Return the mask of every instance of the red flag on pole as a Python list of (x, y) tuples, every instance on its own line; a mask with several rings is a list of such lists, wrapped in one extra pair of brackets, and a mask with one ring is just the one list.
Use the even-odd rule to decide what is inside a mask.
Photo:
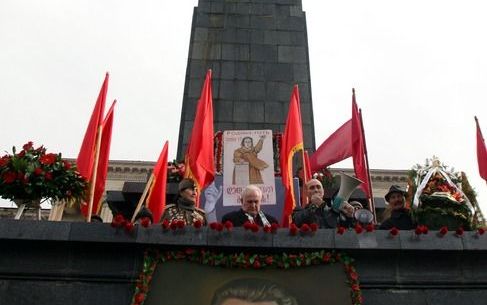
[[(193, 179), (197, 185), (199, 191), (211, 183), (214, 179), (215, 172), (214, 159), (214, 140), (213, 117), (212, 94), (212, 71), (208, 70), (197, 107), (194, 123), (185, 158), (185, 177)], [(200, 204), (198, 199), (197, 205)]]
[(168, 141), (166, 141), (164, 146), (161, 152), (152, 174), (154, 176), (152, 184), (148, 195), (146, 201), (146, 206), (152, 213), (154, 224), (159, 222), (165, 207), (166, 203), (166, 194), (167, 172), (168, 148)]
[[(111, 106), (103, 122), (102, 127), (102, 133), (100, 149), (98, 165), (97, 166), (97, 178), (95, 184), (93, 205), (92, 209), (92, 213), (96, 215), (99, 214), (99, 210), (101, 207), (100, 203), (105, 189), (109, 159), (111, 140), (113, 121), (114, 107), (117, 101), (114, 101)], [(82, 204), (82, 213), (87, 216), (87, 206)]]
[(323, 142), (311, 156), (309, 161), (311, 170), (316, 171), (338, 162), (339, 162), (352, 156), (352, 143), (351, 139), (352, 129), (352, 120), (348, 120)]
[(355, 176), (359, 179), (363, 181), (361, 187), (365, 194), (366, 194), (367, 198), (371, 198), (369, 188), (369, 174), (367, 166), (366, 167), (365, 152), (364, 133), (362, 127), (362, 123), (358, 108), (356, 102), (355, 95), (355, 91), (353, 88), (352, 105), (352, 141), (353, 161), (355, 173)]
[(96, 103), (91, 116), (76, 162), (79, 173), (87, 179), (91, 180), (94, 164), (96, 145), (96, 141), (97, 133), (100, 128), (103, 121), (103, 117), (108, 85), (109, 75), (107, 72)]
[(300, 100), (298, 86), (295, 85), (291, 96), (286, 124), (282, 139), (280, 153), (280, 165), (283, 184), (285, 188), (285, 199), (282, 223), (284, 227), (289, 226), (292, 212), (296, 205), (294, 196), (293, 185), (292, 163), (293, 155), (298, 151), (303, 149), (303, 137), (301, 116), (300, 107)]
[(477, 130), (477, 156), (479, 171), (480, 176), (487, 182), (487, 151), (485, 141), (482, 134), (478, 121), (477, 117), (475, 117), (476, 124)]

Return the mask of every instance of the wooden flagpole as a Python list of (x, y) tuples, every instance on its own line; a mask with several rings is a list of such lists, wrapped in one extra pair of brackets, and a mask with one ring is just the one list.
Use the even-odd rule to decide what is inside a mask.
[(307, 195), (305, 194), (305, 190), (307, 182), (307, 170), (306, 165), (305, 152), (304, 147), (301, 151), (302, 163), (303, 177), (303, 181), (301, 191), (301, 207), (303, 207), (307, 205)]
[(363, 143), (364, 147), (364, 151), (365, 157), (368, 176), (368, 185), (370, 197), (369, 200), (369, 210), (373, 213), (374, 219), (373, 218), (374, 223), (377, 223), (377, 220), (375, 207), (375, 203), (372, 190), (372, 185), (369, 166), (368, 155), (365, 137), (365, 133), (363, 124), (362, 115), (362, 111), (363, 110), (359, 109), (359, 114), (362, 132)]
[(153, 173), (152, 173), (147, 183), (143, 192), (135, 209), (132, 217), (131, 220), (132, 224), (135, 220), (135, 218), (138, 213), (141, 209), (143, 203), (153, 183), (155, 177)]
[(92, 183), (90, 187), (90, 194), (89, 201), (87, 218), (87, 222), (91, 222), (92, 211), (94, 199), (94, 194), (97, 176), (97, 172), (99, 160), (100, 151), (102, 134), (102, 128), (100, 124), (98, 127), (97, 133), (96, 144), (95, 152), (94, 169), (92, 176)]

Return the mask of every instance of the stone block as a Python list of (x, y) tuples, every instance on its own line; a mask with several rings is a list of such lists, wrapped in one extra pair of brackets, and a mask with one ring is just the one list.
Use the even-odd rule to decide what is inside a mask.
[(185, 120), (190, 121), (194, 120), (196, 111), (196, 107), (197, 103), (199, 97), (195, 97), (189, 98), (189, 96), (186, 100), (185, 106), (187, 107), (185, 110)]
[(417, 236), (414, 232), (414, 230), (409, 231), (400, 231), (401, 247), (402, 249), (433, 250), (455, 250), (459, 251), (463, 250), (462, 240), (451, 233), (451, 232), (443, 237), (439, 236), (437, 231), (431, 231), (425, 235), (421, 235)]
[(255, 103), (251, 103), (251, 109), (249, 118), (248, 122), (251, 123), (263, 123), (265, 122), (264, 109), (264, 104), (262, 103), (256, 102), (258, 103), (253, 102)]
[(389, 251), (385, 250), (375, 251), (364, 251), (360, 250), (354, 251), (350, 254), (354, 259), (354, 263), (360, 278), (359, 279), (362, 285), (373, 286), (371, 285), (392, 286), (396, 283), (397, 273), (396, 275), (397, 257), (398, 250), (394, 251)]
[(264, 62), (277, 62), (278, 57), (277, 46), (252, 44), (250, 48), (250, 57), (251, 61)]
[(225, 60), (231, 60), (231, 61), (235, 60), (236, 56), (237, 49), (237, 45), (235, 44), (222, 44), (222, 59)]
[(279, 30), (278, 32), (277, 30), (278, 38), (278, 44), (281, 45), (304, 46), (306, 46), (306, 32), (304, 31), (297, 31), (299, 32), (293, 31)]
[(214, 104), (215, 118), (220, 121), (231, 121), (232, 119), (230, 115), (232, 113), (233, 113), (234, 102), (230, 100), (219, 100)]
[(266, 95), (265, 84), (263, 81), (250, 81), (249, 84), (249, 99), (252, 100), (264, 100)]
[(23, 240), (58, 240), (63, 241), (68, 240), (71, 228), (71, 223), (67, 222), (54, 222), (46, 221), (24, 220), (4, 219), (0, 219), (0, 240), (16, 239)]
[(304, 13), (301, 6), (290, 6), (289, 8), (290, 12), (290, 16), (299, 17), (303, 17), (304, 15)]
[(425, 251), (415, 250), (414, 252), (408, 251), (402, 251), (400, 252), (397, 264), (397, 280), (399, 283), (406, 284), (423, 285), (433, 282), (438, 285), (441, 284), (449, 284), (461, 282), (463, 281), (462, 267), (461, 264), (463, 259), (464, 259), (460, 252), (444, 251)]
[(271, 81), (291, 82), (292, 80), (292, 64), (282, 63), (280, 64), (265, 64), (265, 68), (264, 75), (266, 80)]
[(223, 32), (222, 29), (216, 28), (209, 28), (208, 30), (207, 41), (210, 43), (216, 43), (220, 44), (222, 41)]
[(182, 229), (172, 230), (165, 230), (159, 225), (153, 225), (147, 228), (139, 227), (137, 239), (136, 243), (147, 245), (184, 245), (205, 246), (207, 242), (207, 232), (206, 228), (196, 229), (190, 226), (188, 226)]
[(206, 28), (210, 26), (209, 15), (208, 13), (196, 11), (195, 14), (196, 15), (194, 25), (195, 27), (199, 27)]
[(251, 10), (251, 4), (249, 3), (237, 3), (236, 12), (237, 14), (248, 15), (250, 14)]
[(276, 22), (276, 18), (275, 20), (274, 15), (265, 15), (261, 16), (255, 15), (251, 15), (250, 18), (250, 28), (255, 29), (265, 29), (267, 30), (276, 29), (277, 25)]
[(364, 301), (363, 304), (366, 305), (408, 305), (412, 304), (417, 305), (429, 305), (426, 299), (424, 290), (416, 289), (409, 290), (407, 289), (387, 289), (382, 288), (378, 289), (364, 289), (362, 292)]
[(299, 232), (296, 236), (291, 236), (289, 233), (289, 229), (279, 229), (277, 233), (274, 235), (274, 239), (273, 246), (281, 248), (295, 248), (318, 249), (329, 249), (334, 248), (334, 237), (333, 230), (325, 229), (320, 229), (315, 232), (303, 233)]
[(274, 30), (267, 30), (269, 31), (264, 31), (264, 39), (263, 43), (266, 44), (274, 45), (278, 45), (278, 32)]
[(292, 46), (279, 46), (278, 49), (278, 61), (282, 63), (307, 63), (307, 56), (305, 47), (299, 47), (301, 46), (296, 47)]
[(254, 30), (250, 30), (250, 42), (253, 44), (264, 44), (264, 31), (260, 29), (252, 29)]
[(236, 68), (235, 75), (235, 79), (240, 80), (247, 80), (248, 78), (249, 63), (245, 62), (236, 62), (235, 64)]
[(240, 15), (234, 14), (236, 15), (227, 15), (225, 16), (225, 20), (224, 27), (227, 28), (249, 28), (250, 22), (250, 16), (248, 15)]
[(234, 105), (233, 120), (235, 122), (248, 122), (251, 115), (252, 116), (253, 115), (250, 105), (248, 102), (237, 101)]
[(127, 232), (122, 228), (112, 228), (110, 224), (102, 223), (71, 223), (71, 231), (69, 237), (69, 241), (88, 241), (108, 243), (131, 243), (135, 242), (137, 235), (137, 230), (135, 229), (131, 232)]
[(199, 27), (195, 27), (194, 32), (194, 41), (199, 41), (197, 42), (206, 41), (208, 37), (208, 29), (206, 28)]
[(221, 77), (222, 79), (231, 80), (233, 80), (235, 77), (235, 63), (231, 61), (224, 61), (222, 62)]
[(254, 247), (271, 247), (273, 242), (273, 238), (272, 234), (264, 233), (261, 229), (259, 232), (255, 233), (247, 231), (240, 227), (234, 228), (231, 232), (225, 231), (220, 232), (213, 230), (208, 230), (208, 246), (229, 247), (247, 247), (245, 248)]
[(478, 235), (475, 231), (466, 231), (461, 239), (463, 243), (464, 249), (469, 250), (487, 250), (487, 234), (482, 235)]
[(228, 81), (222, 80), (220, 83), (220, 98), (225, 99), (233, 99), (235, 95), (235, 81)]
[(361, 246), (359, 242), (359, 235), (354, 232), (353, 229), (348, 229), (342, 234), (338, 234), (335, 229), (334, 231), (333, 229), (334, 235), (335, 245), (336, 249), (357, 249), (361, 248)]
[(248, 81), (235, 81), (235, 96), (234, 96), (236, 100), (248, 100), (249, 94), (249, 85)]
[(474, 251), (464, 250), (469, 252), (468, 259), (464, 259), (461, 264), (462, 266), (462, 272), (465, 278), (465, 282), (472, 283), (487, 282), (487, 261), (485, 258), (485, 251)]
[(279, 16), (276, 21), (276, 28), (279, 30), (301, 31), (304, 31), (306, 26), (305, 25), (305, 19), (300, 17), (292, 17), (294, 16), (283, 17)]
[(275, 15), (275, 9), (276, 5), (273, 3), (252, 3), (251, 5), (251, 9), (250, 14), (252, 15), (267, 16), (265, 15), (270, 16)]
[(208, 17), (208, 23), (209, 21), (208, 27), (219, 28), (223, 28), (225, 23), (225, 15), (221, 14), (210, 14)]
[(236, 57), (235, 59), (239, 61), (248, 61), (250, 56), (250, 46), (247, 44), (238, 44), (237, 47)]
[(224, 11), (224, 3), (220, 2), (211, 2), (211, 6), (210, 11), (212, 13), (223, 13)]
[(251, 80), (257, 80), (255, 81), (261, 80), (265, 80), (265, 65), (261, 63), (249, 63), (248, 66), (248, 79)]
[(278, 123), (282, 121), (285, 116), (287, 112), (284, 111), (282, 103), (276, 102), (266, 102), (265, 105), (265, 121), (268, 123)]
[(307, 63), (303, 63), (305, 64), (293, 64), (293, 78), (298, 82), (309, 82), (310, 77), (310, 73), (309, 68)]

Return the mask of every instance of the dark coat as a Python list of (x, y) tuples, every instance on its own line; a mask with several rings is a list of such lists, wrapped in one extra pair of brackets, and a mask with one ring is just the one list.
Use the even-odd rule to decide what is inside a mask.
[[(228, 221), (232, 222), (235, 227), (239, 227), (244, 225), (245, 222), (249, 221), (248, 217), (242, 209), (237, 210), (239, 211), (235, 211), (225, 214), (222, 219), (222, 223), (224, 223)], [(270, 224), (277, 223), (279, 222), (272, 216), (266, 213), (264, 213), (265, 217), (266, 217)], [(254, 217), (254, 222), (260, 226), (262, 226), (262, 222), (260, 217), (256, 216), (258, 217)]]
[(309, 225), (315, 223), (321, 228), (335, 228), (339, 225), (346, 227), (352, 227), (355, 223), (353, 219), (346, 217), (342, 214), (335, 211), (330, 208), (324, 206), (317, 208), (309, 205), (305, 208), (299, 208), (294, 209), (292, 216), (293, 223), (301, 227), (304, 223)]
[(414, 228), (414, 223), (410, 214), (408, 210), (406, 209), (401, 209), (397, 210), (393, 210), (391, 214), (391, 217), (383, 221), (380, 226), (379, 229), (389, 230), (395, 227), (400, 230), (410, 230)]

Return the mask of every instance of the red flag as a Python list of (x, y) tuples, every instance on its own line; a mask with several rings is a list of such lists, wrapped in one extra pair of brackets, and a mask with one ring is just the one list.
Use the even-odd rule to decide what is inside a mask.
[(95, 156), (97, 134), (102, 124), (109, 77), (107, 72), (96, 103), (82, 143), (77, 160), (76, 159), (77, 168), (80, 174), (87, 179), (91, 181), (93, 171)]
[(487, 151), (486, 146), (478, 121), (477, 117), (475, 117), (476, 124), (477, 130), (477, 155), (479, 171), (480, 176), (487, 182)]
[[(114, 108), (116, 101), (114, 101), (111, 106), (103, 122), (102, 127), (102, 133), (100, 149), (98, 165), (97, 166), (97, 176), (95, 184), (93, 205), (92, 210), (92, 214), (99, 214), (100, 205), (101, 199), (105, 190), (105, 186), (106, 182), (109, 159), (111, 140), (113, 122), (113, 118)], [(83, 215), (87, 216), (87, 210), (88, 206), (82, 204), (82, 211)]]
[(310, 158), (310, 167), (312, 171), (316, 171), (338, 162), (339, 162), (352, 156), (352, 143), (351, 139), (352, 127), (352, 120), (348, 120), (323, 142), (313, 154)]
[(303, 137), (301, 116), (300, 107), (300, 100), (298, 86), (295, 85), (291, 96), (285, 130), (282, 139), (280, 153), (280, 165), (283, 185), (284, 185), (286, 191), (282, 223), (285, 228), (290, 224), (290, 219), (292, 212), (296, 205), (294, 196), (293, 185), (292, 163), (293, 155), (298, 151), (303, 149)]
[[(193, 179), (196, 183), (199, 190), (203, 189), (213, 181), (215, 173), (214, 158), (214, 140), (213, 118), (212, 95), (212, 84), (211, 80), (212, 74), (211, 70), (208, 70), (197, 107), (194, 123), (185, 158), (185, 177)], [(197, 203), (199, 206), (199, 199)]]
[(166, 201), (166, 194), (167, 172), (168, 148), (168, 141), (166, 141), (164, 146), (161, 152), (158, 160), (154, 168), (153, 175), (154, 175), (153, 182), (146, 200), (146, 206), (152, 213), (154, 224), (159, 222), (165, 207)]
[(304, 164), (305, 172), (304, 181), (306, 182), (313, 178), (312, 177), (309, 157), (308, 152), (309, 151), (305, 151), (304, 154)]
[(355, 176), (359, 179), (363, 181), (361, 187), (367, 197), (370, 198), (369, 181), (369, 174), (368, 169), (366, 165), (365, 154), (365, 143), (364, 134), (362, 126), (362, 121), (358, 109), (355, 98), (355, 90), (353, 90), (352, 103), (352, 146), (354, 170), (355, 170)]

